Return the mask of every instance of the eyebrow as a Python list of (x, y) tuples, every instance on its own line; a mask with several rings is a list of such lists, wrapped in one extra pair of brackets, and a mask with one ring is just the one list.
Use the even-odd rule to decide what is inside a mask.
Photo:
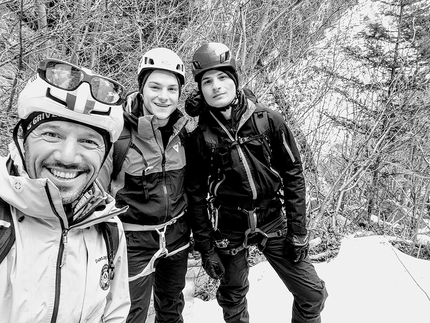
[[(214, 75), (215, 77), (219, 77), (221, 75), (227, 75), (225, 72), (221, 71), (220, 71), (215, 74)], [(202, 81), (207, 80), (212, 78), (213, 77), (208, 77), (208, 76), (206, 77), (202, 77)]]
[[(83, 127), (85, 127), (83, 135), (88, 137), (86, 138), (91, 139), (97, 139), (101, 137), (102, 140), (104, 140), (103, 137), (97, 130), (93, 129), (89, 126), (82, 124)], [(61, 130), (64, 128), (59, 125), (56, 125), (49, 122), (45, 122), (36, 128), (43, 131), (47, 129), (50, 130), (50, 129), (55, 130)]]
[[(164, 84), (159, 83), (161, 82), (153, 81), (148, 81), (148, 84), (150, 84), (162, 86)], [(173, 84), (168, 84), (167, 87), (173, 86), (178, 87), (180, 86), (177, 84), (175, 84), (171, 83)]]
[(47, 129), (61, 129), (61, 126), (53, 124), (50, 122), (46, 122), (42, 124), (37, 127), (38, 128), (42, 130)]

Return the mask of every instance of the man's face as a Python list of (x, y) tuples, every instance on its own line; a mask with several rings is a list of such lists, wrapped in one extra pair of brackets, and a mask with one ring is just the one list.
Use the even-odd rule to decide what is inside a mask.
[(160, 70), (154, 70), (147, 79), (143, 89), (143, 96), (144, 104), (147, 110), (160, 120), (165, 121), (164, 123), (167, 123), (168, 119), (174, 110), (177, 108), (179, 99), (179, 87), (178, 80), (172, 72)]
[(105, 151), (105, 147), (103, 137), (96, 131), (89, 127), (71, 122), (61, 121), (50, 121), (40, 125), (29, 134), (25, 143), (25, 163), (30, 178), (49, 178), (58, 188), (61, 195), (63, 204), (69, 204), (76, 200), (96, 178), (102, 165)]
[(236, 93), (236, 86), (233, 80), (225, 73), (219, 70), (208, 70), (203, 76), (201, 80), (201, 90), (207, 104), (212, 107), (218, 108), (222, 108), (227, 106), (234, 100)]

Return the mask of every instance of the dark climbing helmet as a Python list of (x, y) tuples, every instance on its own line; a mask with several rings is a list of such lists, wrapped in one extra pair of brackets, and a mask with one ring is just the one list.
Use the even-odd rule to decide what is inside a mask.
[(206, 71), (213, 69), (228, 70), (236, 75), (237, 75), (236, 66), (236, 62), (232, 55), (231, 51), (225, 44), (212, 42), (205, 44), (198, 48), (194, 54), (192, 64), (192, 71), (195, 81), (198, 82)]

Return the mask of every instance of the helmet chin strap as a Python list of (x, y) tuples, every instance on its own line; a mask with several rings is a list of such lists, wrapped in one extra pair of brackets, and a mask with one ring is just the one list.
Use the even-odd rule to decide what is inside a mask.
[(22, 120), (19, 120), (19, 121), (16, 125), (13, 131), (13, 140), (18, 150), (20, 156), (22, 160), (22, 164), (25, 171), (27, 172), (26, 165), (26, 163), (22, 149), (18, 139), (18, 132), (20, 127), (22, 123)]

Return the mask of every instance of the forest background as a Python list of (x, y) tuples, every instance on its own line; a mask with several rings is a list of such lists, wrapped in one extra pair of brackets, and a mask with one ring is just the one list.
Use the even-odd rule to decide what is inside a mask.
[[(430, 209), (430, 125), (429, 118), (430, 96), (430, 4), (427, 0), (150, 0), (82, 0), (76, 1), (0, 0), (0, 155), (6, 156), (13, 128), (17, 121), (16, 106), (17, 95), (36, 70), (38, 62), (45, 57), (54, 57), (87, 67), (121, 82), (130, 92), (137, 89), (137, 66), (143, 53), (154, 47), (166, 47), (176, 51), (186, 64), (187, 76), (180, 107), (188, 93), (195, 87), (191, 73), (191, 60), (194, 51), (204, 42), (222, 42), (230, 47), (237, 59), (241, 85), (250, 89), (268, 106), (281, 111), (296, 137), (303, 159), (307, 186), (309, 227), (313, 240), (312, 257), (317, 262), (335, 256), (341, 237), (350, 234), (384, 234), (393, 237), (393, 243), (407, 253), (419, 258), (430, 259), (429, 235)], [(190, 130), (197, 120), (190, 118)]]

